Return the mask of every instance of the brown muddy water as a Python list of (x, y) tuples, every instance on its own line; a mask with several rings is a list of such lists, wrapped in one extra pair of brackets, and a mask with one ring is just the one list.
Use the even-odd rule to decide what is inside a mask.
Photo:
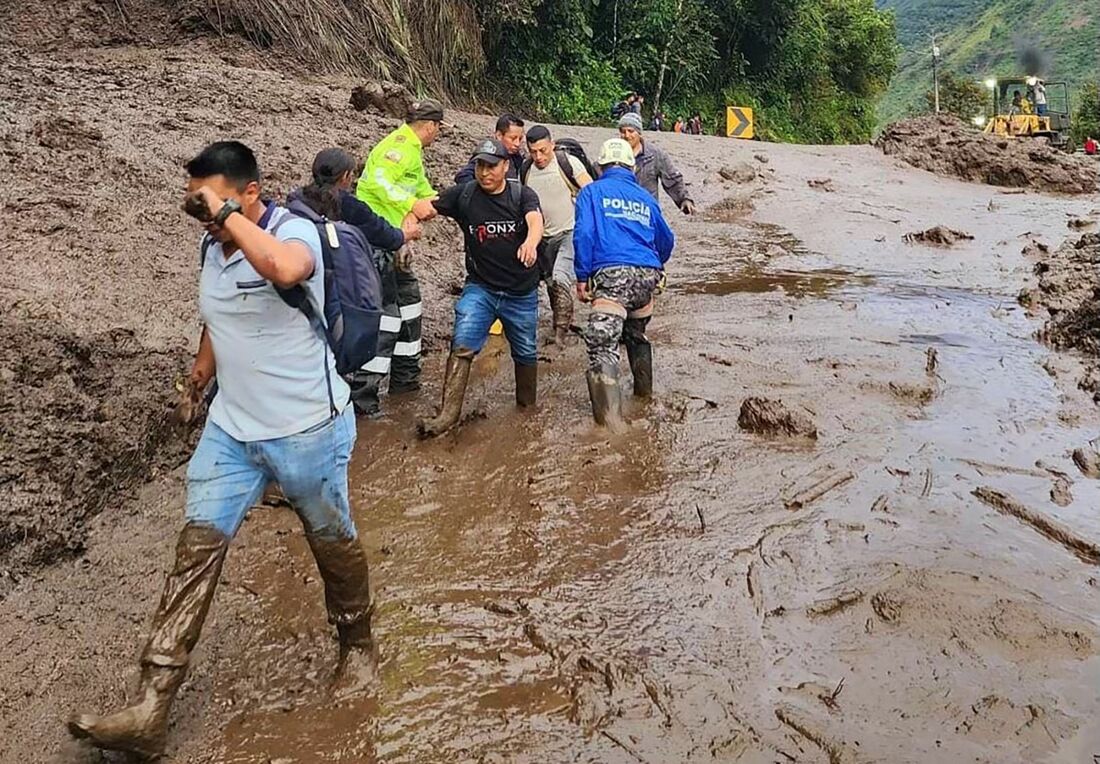
[[(362, 424), (352, 480), (357, 516), (373, 560), (384, 661), (378, 690), (367, 697), (333, 702), (324, 689), (333, 651), (324, 645), (319, 586), (291, 515), (269, 513), (248, 529), (261, 549), (281, 534), (289, 554), (254, 564), (245, 575), (268, 624), (266, 655), (249, 658), (238, 676), (217, 680), (211, 702), (235, 703), (258, 692), (245, 677), (262, 676), (263, 702), (249, 701), (218, 741), (218, 761), (569, 762), (1084, 762), (1099, 753), (1100, 657), (1098, 570), (1020, 521), (991, 510), (970, 493), (991, 486), (1094, 541), (1100, 539), (1100, 488), (1077, 473), (1067, 453), (1096, 435), (1093, 405), (1047, 373), (1051, 355), (1032, 338), (1037, 327), (1014, 303), (1011, 277), (991, 277), (978, 265), (981, 247), (1000, 246), (981, 235), (957, 274), (926, 267), (898, 243), (870, 269), (857, 251), (830, 251), (830, 240), (799, 232), (803, 244), (762, 263), (758, 254), (774, 229), (677, 220), (681, 244), (651, 335), (656, 345), (657, 395), (653, 403), (628, 403), (631, 432), (614, 441), (589, 425), (580, 345), (543, 356), (538, 411), (522, 414), (511, 405), (511, 367), (504, 342), (493, 343), (476, 364), (463, 427), (430, 443), (412, 440), (413, 419), (434, 401), (435, 385), (418, 400), (393, 401), (386, 421)], [(737, 429), (739, 403), (750, 394), (773, 397), (812, 413), (821, 435), (814, 444), (758, 438)], [(796, 511), (786, 508), (795, 493), (849, 472), (851, 477)], [(1067, 506), (1053, 504), (1051, 490), (1060, 479), (1070, 488)]]

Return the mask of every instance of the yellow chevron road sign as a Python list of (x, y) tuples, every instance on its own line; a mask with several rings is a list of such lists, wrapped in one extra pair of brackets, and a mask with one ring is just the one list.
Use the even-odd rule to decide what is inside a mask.
[(726, 131), (727, 137), (731, 137), (743, 139), (752, 139), (754, 136), (753, 109), (748, 107), (727, 106), (726, 117), (727, 115), (727, 124)]

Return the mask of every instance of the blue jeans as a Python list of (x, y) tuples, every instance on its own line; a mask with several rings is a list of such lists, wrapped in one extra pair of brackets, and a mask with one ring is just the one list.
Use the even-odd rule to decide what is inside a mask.
[(1048, 109), (1046, 104), (1038, 104), (1036, 107), (1036, 112), (1038, 116), (1046, 116)]
[(480, 284), (467, 281), (455, 308), (455, 322), (451, 349), (466, 348), (479, 353), (488, 339), (490, 326), (497, 318), (501, 321), (514, 360), (518, 365), (532, 366), (537, 364), (537, 340), (538, 296), (537, 287), (525, 295), (515, 295), (507, 292), (493, 290)]
[(295, 435), (271, 440), (247, 442), (237, 441), (209, 419), (187, 469), (187, 522), (212, 526), (231, 539), (237, 532), (247, 512), (260, 498), (268, 482), (276, 480), (299, 516), (308, 534), (327, 540), (355, 538), (357, 534), (350, 512), (347, 471), (356, 435), (354, 409), (349, 404), (341, 415)]

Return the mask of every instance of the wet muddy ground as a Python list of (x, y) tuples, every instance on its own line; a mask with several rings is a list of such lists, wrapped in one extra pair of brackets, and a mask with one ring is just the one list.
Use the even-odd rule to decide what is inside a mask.
[[(169, 760), (181, 762), (1040, 762), (1086, 762), (1100, 752), (1100, 569), (1057, 541), (971, 495), (981, 487), (998, 491), (1088, 540), (1100, 544), (1100, 484), (1081, 475), (1068, 454), (1097, 436), (1096, 406), (1073, 382), (1080, 361), (1034, 340), (1040, 325), (1015, 303), (1033, 264), (1019, 253), (1028, 240), (1060, 243), (1069, 217), (1087, 216), (1096, 199), (1004, 194), (903, 167), (869, 147), (817, 148), (740, 144), (714, 138), (663, 136), (704, 207), (748, 195), (755, 212), (689, 220), (669, 210), (680, 242), (651, 334), (656, 346), (656, 399), (628, 405), (631, 431), (614, 441), (590, 426), (581, 345), (547, 351), (541, 362), (540, 406), (530, 415), (513, 409), (507, 347), (492, 344), (476, 364), (462, 428), (431, 443), (414, 440), (413, 419), (436, 402), (441, 357), (429, 357), (421, 397), (391, 401), (381, 423), (362, 423), (352, 475), (353, 503), (373, 567), (384, 662), (378, 688), (371, 696), (336, 702), (327, 691), (337, 648), (324, 620), (321, 585), (293, 514), (272, 507), (255, 510), (236, 541), (193, 671), (177, 705)], [(63, 720), (72, 709), (118, 704), (132, 685), (134, 664), (183, 506), (179, 472), (156, 478), (136, 503), (112, 506), (90, 521), (86, 551), (78, 560), (29, 573), (0, 604), (2, 667), (0, 761), (96, 762), (99, 757), (64, 739)], [(737, 427), (741, 402), (750, 395), (776, 399), (814, 419), (817, 440), (760, 437)], [(975, 236), (949, 250), (906, 244), (903, 235), (939, 224)], [(756, 180), (724, 182), (719, 169), (739, 161), (757, 165)], [(594, 146), (608, 131), (563, 128)], [(433, 313), (445, 333), (448, 303)]]

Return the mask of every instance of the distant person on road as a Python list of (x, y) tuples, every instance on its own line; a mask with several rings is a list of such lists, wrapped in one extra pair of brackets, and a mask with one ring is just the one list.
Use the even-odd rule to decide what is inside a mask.
[(684, 130), (684, 121), (681, 117), (677, 117), (673, 125), (672, 131), (675, 133), (682, 133)]
[(1084, 151), (1086, 155), (1095, 156), (1100, 152), (1100, 144), (1093, 138), (1090, 136), (1086, 138), (1084, 145)]
[(626, 113), (632, 110), (631, 108), (636, 98), (636, 94), (631, 93), (614, 105), (611, 111), (612, 120), (617, 122), (619, 118)]
[(644, 103), (644, 96), (636, 95), (633, 103), (631, 106), (631, 112), (640, 116), (641, 116)]
[(1033, 94), (1033, 100), (1035, 107), (1035, 111), (1038, 116), (1046, 116), (1047, 112), (1047, 98), (1045, 85), (1044, 81), (1040, 79), (1036, 79), (1035, 83), (1032, 88)]
[(335, 359), (320, 328), (277, 292), (296, 288), (323, 318), (324, 259), (316, 226), (275, 203), (261, 201), (260, 174), (254, 153), (240, 142), (212, 143), (185, 165), (190, 178), (184, 208), (205, 227), (199, 287), (199, 309), (204, 326), (183, 402), (194, 402), (216, 375), (218, 384), (201, 437), (188, 465), (185, 522), (140, 661), (140, 683), (135, 702), (110, 716), (77, 715), (69, 723), (69, 732), (97, 747), (154, 759), (164, 752), (170, 708), (184, 679), (213, 598), (229, 544), (270, 481), (278, 482), (300, 519), (324, 583), (329, 620), (336, 625), (341, 647), (338, 680), (347, 690), (370, 679), (376, 666), (367, 560), (350, 513), (347, 470), (357, 431), (346, 384), (336, 373)]
[(515, 399), (520, 408), (534, 406), (537, 393), (537, 340), (539, 271), (536, 264), (538, 245), (544, 233), (538, 196), (533, 190), (507, 178), (510, 151), (499, 139), (487, 138), (474, 153), (476, 180), (449, 188), (433, 203), (439, 214), (456, 220), (463, 232), (467, 279), (455, 308), (455, 320), (450, 354), (446, 362), (441, 405), (437, 416), (419, 420), (418, 429), (422, 437), (439, 436), (458, 424), (473, 360), (487, 341), (491, 325), (499, 319), (507, 337), (515, 367)]
[[(524, 121), (515, 115), (506, 113), (500, 116), (496, 122), (494, 137), (503, 144), (509, 152), (507, 174), (508, 179), (519, 180), (521, 169), (525, 159), (522, 150), (525, 138)], [(454, 177), (455, 184), (463, 184), (475, 180), (476, 162), (472, 157), (468, 163), (459, 170)]]
[(538, 261), (541, 277), (547, 285), (553, 320), (553, 333), (551, 342), (560, 346), (565, 344), (573, 320), (573, 295), (575, 283), (573, 240), (575, 198), (582, 188), (593, 181), (579, 159), (556, 147), (548, 128), (537, 124), (527, 132), (529, 160), (523, 174), (523, 183), (538, 195), (544, 222), (544, 232), (539, 244)]
[[(438, 101), (426, 99), (412, 104), (402, 125), (379, 142), (370, 152), (356, 188), (356, 197), (393, 226), (408, 231), (436, 215), (431, 203), (436, 193), (426, 175), (423, 163), (423, 149), (431, 145), (439, 135), (444, 116), (443, 107)], [(391, 396), (420, 390), (422, 315), (423, 311), (419, 281), (412, 269), (410, 247), (400, 249), (380, 251), (378, 260), (384, 291), (384, 300), (396, 305), (399, 325), (394, 325), (392, 308), (387, 312), (379, 339), (377, 355), (351, 377), (352, 399), (358, 412), (371, 417), (380, 416), (380, 386), (386, 375), (390, 377), (388, 392)]]
[(643, 137), (640, 117), (634, 114), (628, 114), (619, 120), (619, 136), (632, 147), (635, 155), (634, 171), (642, 187), (656, 199), (658, 195), (658, 182), (664, 188), (678, 208), (685, 214), (694, 214), (695, 206), (688, 193), (682, 175), (662, 149), (646, 143)]
[(649, 126), (649, 130), (657, 132), (660, 132), (664, 130), (664, 114), (658, 112), (653, 115)]
[(606, 141), (599, 154), (600, 179), (582, 189), (577, 200), (574, 236), (576, 289), (579, 299), (593, 303), (584, 337), (590, 354), (586, 378), (595, 422), (616, 430), (622, 425), (618, 346), (621, 341), (626, 345), (636, 396), (649, 397), (652, 393), (652, 349), (645, 331), (653, 311), (653, 298), (664, 283), (664, 265), (670, 258), (675, 240), (653, 196), (640, 186), (634, 173), (635, 154), (630, 144), (620, 138)]
[(689, 132), (694, 135), (702, 135), (704, 134), (701, 116), (699, 112), (695, 112), (689, 120)]

